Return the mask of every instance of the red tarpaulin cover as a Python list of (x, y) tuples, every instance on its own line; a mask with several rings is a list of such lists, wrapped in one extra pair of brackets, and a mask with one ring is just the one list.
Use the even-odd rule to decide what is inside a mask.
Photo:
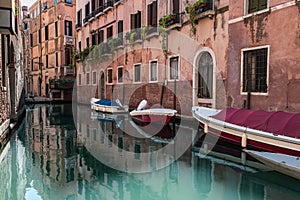
[(258, 130), (272, 133), (296, 138), (300, 138), (300, 113), (297, 114), (284, 112), (278, 111), (280, 112), (269, 112), (261, 110), (252, 110), (232, 108), (226, 108), (217, 114), (211, 117), (220, 120), (233, 124)]

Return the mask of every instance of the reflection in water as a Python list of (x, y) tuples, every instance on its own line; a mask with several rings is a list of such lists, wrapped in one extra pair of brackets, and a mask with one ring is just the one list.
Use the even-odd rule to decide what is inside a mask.
[[(15, 136), (11, 140), (0, 156), (0, 185), (1, 199), (13, 200), (22, 199), (66, 200), (81, 199), (91, 200), (108, 199), (156, 199), (202, 199), (213, 200), (217, 199), (226, 200), (263, 200), (300, 199), (299, 181), (273, 172), (246, 171), (238, 167), (225, 165), (210, 158), (200, 158), (187, 151), (179, 160), (164, 168), (157, 170), (159, 162), (165, 160), (159, 156), (156, 150), (167, 145), (166, 143), (159, 143), (155, 140), (142, 138), (125, 118), (120, 125), (132, 134), (126, 134), (113, 121), (101, 121), (95, 120), (92, 124), (87, 124), (83, 121), (77, 125), (78, 133), (76, 131), (72, 116), (71, 105), (48, 105), (46, 106), (37, 106), (33, 109), (28, 109), (26, 118)], [(149, 152), (148, 159), (149, 168), (156, 170), (151, 173), (127, 173), (115, 170), (100, 162), (98, 158), (99, 155), (108, 157), (111, 163), (115, 162), (125, 166), (132, 165), (140, 166), (141, 161), (145, 156), (139, 152)], [(133, 162), (129, 163), (119, 157), (125, 157), (125, 151), (131, 151)], [(186, 135), (193, 134), (193, 130), (186, 128)]]

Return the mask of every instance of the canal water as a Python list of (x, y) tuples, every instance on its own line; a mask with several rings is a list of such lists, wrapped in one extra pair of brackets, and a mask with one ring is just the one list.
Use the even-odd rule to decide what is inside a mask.
[[(75, 200), (79, 199), (94, 200), (106, 199), (111, 200), (123, 199), (138, 200), (177, 200), (188, 199), (211, 200), (293, 200), (300, 199), (300, 181), (263, 168), (260, 164), (247, 160), (241, 159), (238, 155), (244, 155), (232, 149), (225, 153), (226, 149), (222, 146), (209, 154), (204, 157), (192, 152), (190, 148), (186, 149), (184, 154), (178, 159), (172, 160), (170, 156), (164, 156), (170, 149), (178, 151), (171, 140), (177, 127), (170, 127), (160, 132), (161, 136), (148, 138), (137, 136), (143, 129), (137, 129), (125, 116), (120, 120), (112, 119), (108, 116), (102, 117), (96, 116), (86, 107), (76, 107), (76, 113), (85, 112), (89, 113), (89, 122), (79, 118), (74, 122), (72, 113), (72, 105), (36, 105), (27, 109), (26, 117), (17, 132), (12, 138), (0, 155), (0, 199), (7, 200)], [(196, 133), (187, 126), (186, 131), (187, 138)], [(148, 172), (140, 173), (135, 173), (138, 168)], [(164, 149), (160, 155), (155, 150)], [(133, 152), (127, 155), (126, 152)]]

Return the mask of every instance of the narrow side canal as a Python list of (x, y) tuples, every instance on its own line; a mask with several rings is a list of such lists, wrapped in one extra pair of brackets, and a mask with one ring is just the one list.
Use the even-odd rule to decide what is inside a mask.
[[(98, 125), (98, 129), (82, 122), (77, 122), (77, 133), (72, 113), (72, 105), (67, 104), (63, 105), (36, 105), (26, 110), (26, 117), (17, 132), (12, 138), (0, 155), (0, 199), (11, 200), (18, 200), (22, 199), (31, 200), (73, 200), (77, 199), (96, 200), (106, 199), (111, 200), (116, 199), (156, 200), (160, 199), (165, 200), (199, 199), (212, 200), (300, 200), (300, 181), (288, 177), (271, 171), (261, 171), (252, 167), (228, 161), (229, 160), (239, 160), (234, 155), (223, 154), (227, 161), (214, 156), (223, 155), (222, 152), (214, 152), (213, 156), (207, 156), (202, 158), (188, 150), (176, 161), (160, 169), (153, 160), (158, 159), (151, 153), (149, 157), (149, 166), (142, 166), (153, 171), (146, 173), (135, 173), (119, 171), (110, 167), (115, 163), (122, 165), (127, 169), (129, 165), (140, 167), (139, 163), (143, 155), (137, 154), (147, 149), (151, 152), (166, 145), (164, 140), (139, 138), (121, 131), (120, 126), (128, 126), (126, 130), (131, 129), (127, 124), (125, 118), (118, 122), (107, 120), (92, 120)], [(131, 163), (113, 157), (116, 153), (120, 157), (125, 156), (124, 151), (133, 151)], [(114, 153), (110, 150), (114, 146), (120, 147)], [(187, 132), (196, 132), (187, 128)], [(103, 163), (103, 159), (107, 161), (111, 163)], [(85, 108), (78, 108), (82, 111)]]

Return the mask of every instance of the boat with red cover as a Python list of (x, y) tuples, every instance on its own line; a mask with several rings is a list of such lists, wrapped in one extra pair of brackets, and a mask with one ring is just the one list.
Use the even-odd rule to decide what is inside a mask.
[(173, 116), (174, 117), (177, 112), (176, 110), (164, 108), (155, 108), (145, 109), (147, 105), (147, 101), (146, 100), (142, 100), (144, 101), (141, 101), (137, 109), (130, 112), (130, 115), (132, 119), (136, 122), (140, 124), (144, 124), (155, 123), (166, 125), (169, 124), (169, 123)]
[(298, 156), (300, 155), (300, 114), (289, 113), (285, 112), (269, 112), (261, 110), (251, 110), (235, 108), (228, 108), (220, 110), (196, 106), (192, 108), (193, 117), (199, 121), (204, 131), (204, 132), (212, 134), (220, 138), (242, 146), (243, 148), (267, 151), (271, 152), (280, 153)]

